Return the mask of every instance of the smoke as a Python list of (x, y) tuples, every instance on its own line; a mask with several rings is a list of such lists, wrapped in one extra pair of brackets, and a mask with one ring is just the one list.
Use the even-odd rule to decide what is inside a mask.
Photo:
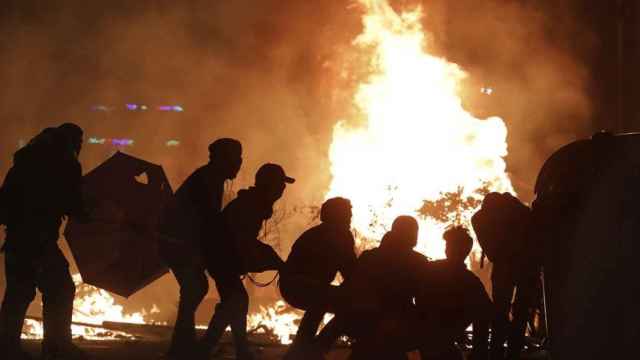
[[(579, 16), (578, 1), (538, 2), (493, 0), (487, 1), (462, 0), (453, 2), (434, 0), (425, 2), (424, 26), (433, 33), (432, 46), (451, 61), (460, 64), (470, 75), (463, 90), (463, 98), (469, 110), (482, 116), (497, 115), (504, 119), (508, 128), (509, 155), (507, 159), (508, 168), (516, 189), (525, 200), (531, 199), (535, 178), (544, 160), (563, 144), (588, 135), (591, 130), (592, 101), (589, 97), (590, 80), (589, 55), (594, 44), (594, 38)], [(482, 87), (491, 89), (491, 95), (480, 93)]]
[[(28, 140), (43, 127), (74, 120), (85, 129), (85, 137), (134, 139), (134, 146), (122, 150), (164, 166), (174, 188), (196, 167), (207, 161), (207, 145), (217, 137), (235, 137), (243, 141), (245, 162), (234, 189), (250, 186), (255, 170), (263, 162), (279, 162), (298, 182), (288, 187), (281, 205), (289, 210), (301, 205), (319, 205), (330, 182), (328, 154), (333, 124), (351, 111), (349, 98), (357, 76), (345, 72), (345, 62), (353, 59), (351, 42), (361, 30), (359, 9), (353, 2), (333, 0), (319, 2), (270, 0), (202, 1), (179, 2), (156, 1), (152, 4), (119, 0), (97, 4), (69, 0), (64, 8), (56, 4), (13, 0), (0, 12), (0, 79), (5, 91), (0, 92), (0, 119), (3, 131), (0, 137), (0, 173), (7, 169), (20, 139)], [(424, 28), (433, 34), (431, 46), (441, 55), (465, 68), (471, 74), (463, 94), (470, 111), (501, 115), (508, 124), (510, 151), (508, 163), (518, 191), (529, 195), (541, 162), (559, 145), (575, 138), (588, 127), (589, 101), (585, 91), (589, 73), (580, 58), (581, 46), (570, 46), (571, 36), (581, 29), (568, 5), (552, 12), (510, 1), (424, 0)], [(147, 305), (162, 298), (161, 310), (174, 306), (177, 296), (173, 279), (166, 277), (130, 300), (133, 307)], [(86, 171), (105, 160), (115, 149), (106, 145), (86, 144), (81, 159)], [(290, 244), (309, 223), (304, 217), (288, 220), (280, 231), (284, 256)], [(167, 113), (154, 110), (155, 105), (182, 105), (184, 113)], [(148, 111), (131, 112), (125, 109), (126, 102), (149, 105)], [(481, 86), (491, 86), (495, 92), (488, 98), (479, 92)], [(414, 6), (416, 1), (396, 1), (395, 7)], [(114, 108), (109, 112), (91, 110), (96, 104)], [(180, 140), (178, 148), (165, 147), (167, 140)]]

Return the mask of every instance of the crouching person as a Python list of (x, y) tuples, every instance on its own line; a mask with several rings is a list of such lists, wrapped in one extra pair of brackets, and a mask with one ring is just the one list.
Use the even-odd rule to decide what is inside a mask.
[(400, 216), (393, 221), (392, 229), (384, 235), (379, 247), (365, 252), (359, 257), (352, 275), (344, 286), (351, 299), (352, 305), (349, 309), (339, 311), (318, 337), (322, 337), (327, 329), (337, 328), (355, 340), (350, 359), (407, 359), (406, 354), (410, 348), (409, 340), (416, 337), (408, 333), (410, 320), (414, 317), (416, 312), (413, 300), (420, 288), (422, 275), (429, 262), (427, 258), (412, 249), (417, 245), (418, 233), (418, 222), (411, 216)]
[(315, 348), (315, 338), (318, 328), (326, 312), (335, 313), (346, 301), (341, 288), (331, 284), (339, 271), (344, 280), (349, 278), (356, 262), (356, 257), (354, 249), (355, 244), (353, 236), (350, 230), (352, 213), (350, 200), (344, 198), (336, 197), (323, 202), (320, 213), (321, 224), (306, 231), (297, 239), (293, 246), (290, 254), (280, 275), (280, 290), (283, 297), (290, 305), (305, 311), (294, 341), (284, 359), (306, 359), (323, 352), (321, 343)]
[(417, 314), (413, 321), (414, 334), (422, 332), (421, 338), (416, 339), (423, 359), (452, 360), (463, 360), (462, 353), (455, 345), (455, 341), (463, 335), (468, 326), (473, 324), (473, 352), (470, 359), (477, 360), (481, 359), (486, 360), (488, 356), (488, 327), (493, 315), (493, 305), (480, 280), (466, 267), (465, 262), (472, 248), (473, 240), (464, 227), (453, 227), (445, 232), (443, 237), (446, 242), (446, 259), (430, 263), (423, 288), (416, 298)]

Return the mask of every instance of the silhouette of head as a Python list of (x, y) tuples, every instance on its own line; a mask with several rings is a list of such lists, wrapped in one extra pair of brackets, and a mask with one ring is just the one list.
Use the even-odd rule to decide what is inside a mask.
[(482, 204), (482, 208), (487, 209), (494, 209), (498, 207), (504, 195), (498, 192), (489, 192), (484, 198)]
[(392, 229), (385, 235), (381, 243), (381, 247), (393, 249), (399, 251), (411, 251), (417, 244), (419, 226), (417, 221), (413, 217), (404, 215), (405, 216), (398, 216), (394, 221), (392, 225)]
[(443, 233), (443, 238), (446, 243), (445, 253), (448, 259), (455, 262), (459, 262), (463, 263), (471, 251), (473, 244), (473, 240), (464, 226), (456, 226), (448, 229)]
[(320, 220), (325, 223), (349, 229), (351, 225), (352, 213), (352, 206), (350, 200), (340, 197), (335, 197), (325, 201), (322, 205), (320, 211)]
[(282, 197), (286, 184), (291, 184), (295, 182), (295, 179), (289, 177), (285, 174), (284, 170), (280, 165), (268, 163), (261, 166), (256, 173), (255, 178), (255, 187), (261, 190), (266, 195), (268, 199), (274, 202)]
[(77, 125), (73, 123), (64, 123), (57, 128), (60, 132), (67, 140), (71, 146), (76, 155), (79, 155), (82, 148), (83, 138), (83, 130)]
[(242, 155), (242, 148), (241, 144), (238, 140), (229, 138), (220, 138), (211, 143), (208, 148), (210, 161), (218, 166), (224, 173), (225, 179), (234, 179), (239, 171), (243, 162)]

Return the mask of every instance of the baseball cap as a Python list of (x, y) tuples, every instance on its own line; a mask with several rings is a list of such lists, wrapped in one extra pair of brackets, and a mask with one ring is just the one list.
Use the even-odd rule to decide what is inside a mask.
[(270, 163), (266, 163), (260, 167), (256, 173), (255, 178), (256, 184), (265, 184), (282, 183), (280, 182), (291, 184), (295, 182), (295, 179), (290, 177), (286, 175), (284, 170), (281, 165)]

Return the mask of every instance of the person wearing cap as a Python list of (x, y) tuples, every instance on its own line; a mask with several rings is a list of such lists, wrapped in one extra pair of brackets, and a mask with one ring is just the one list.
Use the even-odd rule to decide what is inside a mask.
[(159, 247), (162, 256), (174, 275), (180, 287), (180, 295), (177, 316), (171, 343), (166, 355), (170, 358), (181, 359), (193, 353), (196, 345), (195, 320), (195, 311), (208, 292), (208, 284), (203, 257), (205, 241), (216, 241), (214, 227), (222, 208), (225, 181), (236, 178), (242, 163), (242, 145), (237, 139), (221, 138), (209, 145), (209, 162), (195, 170), (176, 191), (172, 200), (163, 212), (159, 227), (160, 237)]
[(311, 351), (318, 328), (326, 312), (335, 313), (347, 299), (342, 295), (340, 287), (331, 285), (339, 271), (343, 279), (348, 280), (355, 265), (357, 259), (354, 248), (355, 243), (351, 230), (352, 207), (350, 200), (340, 197), (336, 197), (326, 200), (322, 205), (320, 211), (320, 224), (304, 232), (295, 242), (287, 260), (280, 274), (280, 290), (283, 297), (289, 304), (299, 309), (306, 310), (300, 324), (294, 341), (287, 354), (286, 359), (306, 359), (310, 356), (306, 353)]
[(0, 359), (29, 359), (28, 355), (20, 347), (20, 336), (27, 309), (35, 296), (37, 287), (43, 295), (43, 319), (45, 331), (42, 347), (43, 359), (83, 359), (86, 355), (71, 343), (71, 323), (75, 286), (68, 268), (69, 264), (57, 244), (62, 218), (70, 215), (81, 221), (87, 220), (88, 216), (84, 208), (82, 196), (82, 168), (78, 159), (83, 139), (83, 130), (73, 123), (66, 123), (57, 127), (44, 130), (14, 154), (13, 165), (6, 176), (0, 192), (2, 196), (1, 205), (5, 210), (6, 216), (2, 219), (6, 227), (6, 241), (2, 249), (5, 259), (6, 288), (0, 312)]
[(248, 296), (241, 277), (249, 272), (260, 272), (268, 270), (279, 270), (283, 262), (271, 247), (258, 240), (259, 233), (265, 221), (272, 217), (274, 203), (282, 197), (287, 184), (294, 183), (294, 179), (287, 176), (281, 166), (269, 163), (261, 166), (255, 176), (255, 185), (247, 189), (240, 190), (237, 197), (224, 208), (220, 220), (219, 235), (216, 242), (207, 242), (206, 258), (207, 270), (215, 282), (221, 301), (217, 306), (208, 328), (201, 341), (199, 350), (205, 358), (218, 343), (227, 326), (231, 326), (237, 359), (253, 359), (247, 342), (246, 325), (248, 310)]

